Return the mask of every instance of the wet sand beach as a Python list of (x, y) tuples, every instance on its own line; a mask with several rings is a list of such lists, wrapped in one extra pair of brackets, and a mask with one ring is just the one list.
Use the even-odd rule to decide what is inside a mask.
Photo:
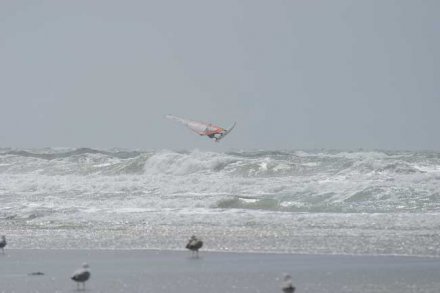
[(70, 278), (75, 269), (85, 262), (90, 265), (91, 277), (86, 284), (86, 292), (180, 292), (184, 293), (205, 292), (215, 293), (234, 292), (281, 292), (283, 273), (290, 273), (298, 292), (322, 293), (327, 292), (380, 292), (438, 292), (440, 285), (440, 260), (435, 258), (396, 256), (307, 255), (215, 252), (201, 251), (199, 258), (192, 257), (189, 251), (117, 250), (44, 250), (10, 249), (0, 256), (0, 292), (77, 292), (77, 286)]

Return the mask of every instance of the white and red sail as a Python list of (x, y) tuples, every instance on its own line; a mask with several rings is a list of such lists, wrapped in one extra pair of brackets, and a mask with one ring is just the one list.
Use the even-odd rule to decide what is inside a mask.
[(218, 141), (226, 135), (232, 129), (228, 130), (227, 130), (223, 128), (212, 124), (179, 117), (172, 115), (166, 115), (165, 117), (169, 119), (180, 123), (186, 126), (192, 130), (193, 131), (202, 136), (207, 136), (214, 139)]

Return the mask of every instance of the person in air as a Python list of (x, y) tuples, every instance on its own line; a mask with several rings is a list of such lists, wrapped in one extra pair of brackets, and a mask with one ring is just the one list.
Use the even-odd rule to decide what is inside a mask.
[(208, 135), (209, 138), (214, 139), (215, 139), (216, 142), (219, 138), (221, 138), (224, 132), (220, 132), (222, 133), (213, 133)]
[[(214, 139), (215, 139), (216, 142), (222, 137), (226, 130), (220, 127), (215, 126), (209, 125), (205, 131), (206, 134), (209, 138)], [(210, 128), (213, 129), (213, 130), (208, 129)], [(212, 128), (210, 127), (212, 126)]]

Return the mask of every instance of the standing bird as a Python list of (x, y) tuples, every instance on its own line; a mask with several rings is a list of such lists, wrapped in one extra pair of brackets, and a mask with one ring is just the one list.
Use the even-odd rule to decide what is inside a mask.
[(292, 277), (290, 275), (286, 274), (285, 274), (282, 287), (282, 291), (285, 293), (294, 293), (295, 291), (295, 287), (293, 285)]
[(7, 244), (6, 239), (4, 235), (3, 236), (2, 234), (0, 243), (0, 247), (2, 250), (2, 254), (4, 254), (4, 248), (6, 245)]
[(74, 272), (74, 273), (71, 278), (73, 280), (77, 282), (77, 290), (80, 290), (80, 283), (84, 284), (83, 285), (83, 290), (85, 290), (85, 282), (90, 278), (91, 274), (89, 270), (89, 266), (87, 263), (83, 263), (82, 268), (81, 268)]
[(198, 256), (198, 251), (203, 245), (203, 241), (197, 238), (196, 236), (192, 235), (188, 242), (186, 246), (186, 248), (192, 251), (192, 255), (193, 257), (195, 253), (197, 258)]

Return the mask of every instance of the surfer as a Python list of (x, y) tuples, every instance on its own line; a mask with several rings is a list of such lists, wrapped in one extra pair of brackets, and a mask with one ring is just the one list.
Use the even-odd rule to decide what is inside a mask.
[[(218, 142), (220, 138), (224, 136), (227, 131), (224, 129), (216, 126), (212, 126), (211, 124), (206, 128), (205, 132), (208, 137), (212, 139), (215, 139), (216, 142)], [(211, 130), (208, 128), (215, 128), (215, 130)]]
[(229, 129), (225, 129), (221, 127), (208, 123), (192, 120), (171, 115), (164, 116), (168, 119), (173, 120), (182, 124), (186, 126), (201, 136), (206, 136), (218, 142), (230, 132), (235, 126), (235, 122)]
[(218, 139), (222, 136), (221, 132), (220, 134), (214, 133), (216, 134), (211, 134), (207, 135), (209, 138), (214, 139), (217, 143), (218, 141)]

